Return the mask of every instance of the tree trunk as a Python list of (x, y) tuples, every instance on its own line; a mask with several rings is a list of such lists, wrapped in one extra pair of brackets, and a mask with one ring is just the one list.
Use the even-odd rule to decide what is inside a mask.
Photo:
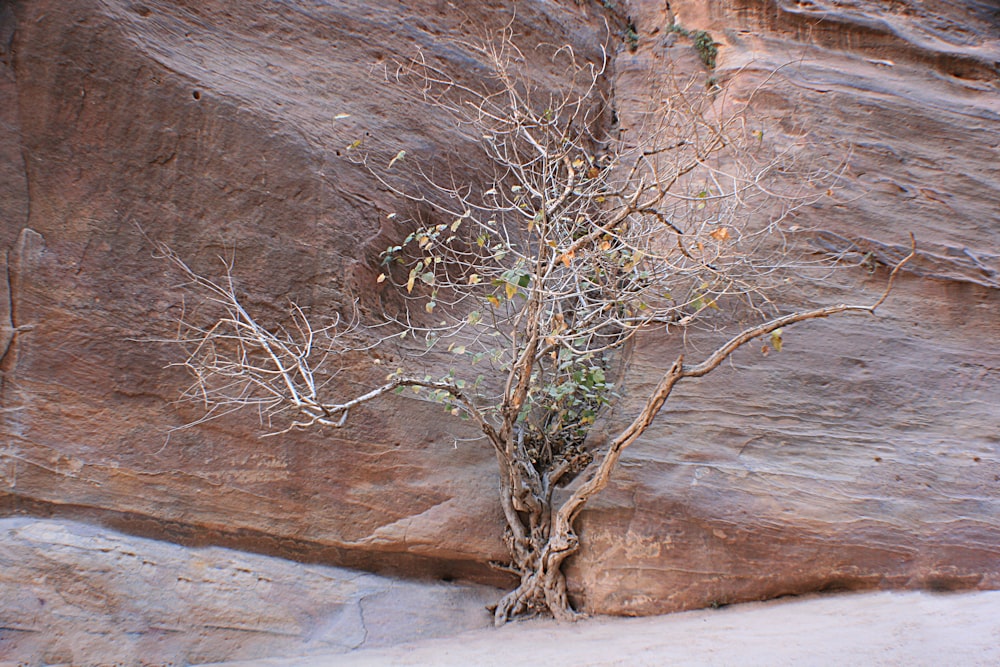
[(505, 595), (494, 607), (494, 624), (499, 626), (519, 616), (529, 616), (537, 614), (549, 614), (561, 621), (576, 621), (581, 615), (572, 608), (569, 601), (565, 577), (561, 570), (562, 562), (578, 548), (575, 544), (570, 550), (559, 552), (553, 551), (549, 545), (543, 547), (543, 557), (535, 559), (534, 567), (524, 567), (521, 571), (521, 580), (517, 588)]

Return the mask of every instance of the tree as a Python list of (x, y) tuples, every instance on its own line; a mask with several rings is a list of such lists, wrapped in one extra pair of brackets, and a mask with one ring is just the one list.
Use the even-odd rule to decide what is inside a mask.
[[(845, 312), (874, 312), (884, 300), (903, 261), (893, 269), (884, 295), (871, 305), (835, 305), (776, 316), (770, 294), (804, 264), (792, 256), (784, 235), (790, 214), (813, 201), (836, 174), (799, 168), (792, 149), (776, 152), (765, 145), (763, 127), (750, 121), (750, 102), (729, 102), (697, 78), (678, 79), (655, 95), (635, 143), (615, 127), (602, 82), (606, 63), (580, 63), (570, 47), (556, 49), (551, 57), (565, 65), (567, 86), (560, 90), (541, 90), (522, 71), (523, 56), (507, 33), (472, 49), (491, 71), (483, 89), (465, 85), (420, 57), (400, 67), (394, 80), (415, 87), (436, 109), (455, 118), (457, 130), (478, 141), (484, 158), (464, 181), (456, 170), (447, 183), (412, 168), (402, 149), (387, 163), (355, 149), (356, 161), (369, 168), (384, 186), (421, 211), (420, 220), (399, 216), (402, 240), (386, 249), (378, 282), (400, 297), (379, 322), (365, 322), (350, 303), (322, 327), (294, 305), (286, 326), (263, 327), (242, 304), (230, 274), (218, 281), (201, 276), (165, 247), (160, 248), (187, 275), (191, 289), (222, 311), (203, 324), (184, 317), (179, 335), (194, 382), (186, 395), (207, 405), (207, 417), (248, 406), (257, 409), (273, 432), (314, 427), (348, 427), (350, 409), (407, 387), (477, 425), (497, 460), (510, 563), (501, 565), (520, 581), (493, 609), (497, 625), (525, 613), (547, 612), (559, 619), (574, 619), (561, 566), (580, 546), (573, 523), (590, 498), (605, 488), (622, 454), (650, 425), (679, 381), (708, 374), (737, 349), (764, 335), (778, 352), (784, 327)], [(728, 340), (697, 364), (678, 357), (665, 371), (639, 413), (600, 450), (589, 446), (588, 436), (603, 407), (617, 400), (614, 372), (637, 333), (654, 328), (686, 333), (699, 323), (736, 329)], [(360, 395), (345, 396), (324, 380), (325, 366), (334, 357), (392, 344), (404, 350), (404, 362), (379, 385)], [(427, 374), (418, 352), (446, 347), (458, 361), (445, 374)]]

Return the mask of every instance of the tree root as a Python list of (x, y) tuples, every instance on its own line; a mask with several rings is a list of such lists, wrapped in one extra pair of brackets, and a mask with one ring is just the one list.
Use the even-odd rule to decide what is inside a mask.
[(541, 614), (547, 614), (561, 622), (574, 622), (586, 616), (574, 610), (569, 602), (565, 578), (560, 569), (561, 558), (558, 563), (552, 563), (549, 568), (540, 568), (542, 571), (532, 571), (522, 575), (522, 580), (518, 587), (508, 593), (490, 608), (494, 616), (494, 626), (499, 627), (516, 618), (531, 617)]

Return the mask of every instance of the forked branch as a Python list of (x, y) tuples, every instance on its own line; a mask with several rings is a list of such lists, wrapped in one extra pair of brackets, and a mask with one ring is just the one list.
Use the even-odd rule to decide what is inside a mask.
[(557, 526), (566, 530), (572, 530), (572, 523), (586, 502), (606, 487), (623, 451), (643, 434), (658, 414), (676, 384), (682, 379), (702, 377), (716, 368), (735, 351), (744, 345), (762, 336), (770, 334), (784, 327), (808, 320), (826, 318), (843, 312), (865, 312), (873, 314), (889, 295), (898, 272), (916, 255), (916, 241), (911, 233), (911, 251), (891, 271), (886, 287), (879, 299), (868, 305), (852, 305), (842, 304), (788, 314), (744, 330), (719, 347), (702, 362), (692, 366), (684, 364), (683, 355), (679, 356), (660, 380), (641, 411), (635, 418), (612, 442), (591, 477), (579, 486), (560, 508), (557, 515)]

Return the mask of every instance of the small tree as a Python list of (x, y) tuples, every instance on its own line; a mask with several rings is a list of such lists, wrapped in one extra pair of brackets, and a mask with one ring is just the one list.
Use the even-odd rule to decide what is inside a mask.
[[(405, 238), (385, 250), (379, 281), (403, 298), (377, 329), (353, 316), (319, 327), (295, 306), (287, 327), (262, 327), (242, 305), (232, 280), (214, 281), (197, 274), (166, 248), (161, 248), (188, 276), (191, 288), (224, 310), (204, 327), (185, 317), (178, 340), (187, 347), (186, 365), (196, 380), (186, 395), (207, 405), (209, 414), (254, 406), (277, 432), (318, 426), (345, 427), (352, 408), (408, 386), (475, 423), (496, 456), (510, 563), (502, 565), (520, 581), (493, 609), (497, 625), (524, 613), (547, 612), (559, 619), (574, 619), (561, 566), (580, 546), (573, 523), (589, 499), (606, 487), (624, 449), (644, 434), (679, 381), (706, 375), (740, 347), (764, 335), (780, 351), (782, 329), (798, 322), (851, 311), (874, 312), (889, 292), (872, 305), (837, 305), (774, 317), (769, 294), (798, 263), (792, 260), (782, 232), (789, 213), (809, 202), (825, 174), (794, 171), (791, 152), (767, 154), (761, 129), (748, 122), (747, 105), (724, 104), (696, 78), (657, 92), (635, 142), (614, 128), (601, 88), (604, 63), (580, 63), (568, 46), (554, 52), (569, 74), (565, 90), (540, 92), (520, 70), (523, 57), (507, 35), (474, 48), (493, 75), (484, 91), (463, 85), (420, 58), (397, 71), (399, 82), (416, 81), (427, 102), (456, 118), (458, 128), (479, 142), (484, 159), (471, 182), (421, 177), (419, 188), (402, 150), (381, 169), (367, 156), (359, 157), (386, 187), (423, 208), (422, 222), (403, 220)], [(653, 328), (682, 333), (700, 321), (724, 325), (717, 311), (725, 311), (735, 334), (698, 364), (675, 359), (632, 421), (598, 452), (586, 440), (602, 408), (618, 398), (612, 373), (636, 333)], [(428, 375), (417, 354), (409, 354), (384, 383), (359, 396), (338, 396), (338, 387), (323, 382), (325, 363), (333, 356), (419, 339), (430, 348), (443, 346), (463, 361), (441, 375)]]

